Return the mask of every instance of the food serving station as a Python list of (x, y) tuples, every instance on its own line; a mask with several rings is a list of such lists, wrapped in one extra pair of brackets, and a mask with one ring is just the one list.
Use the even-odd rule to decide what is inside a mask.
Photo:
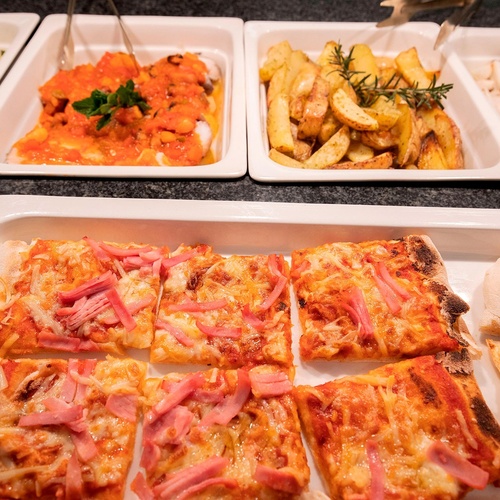
[[(33, 128), (41, 110), (37, 89), (57, 71), (58, 47), (66, 26), (67, 1), (11, 1), (0, 6), (0, 45), (5, 63), (0, 62), (0, 243), (11, 240), (91, 238), (97, 241), (121, 242), (134, 241), (175, 249), (178, 245), (207, 244), (223, 255), (280, 254), (290, 263), (293, 251), (334, 241), (354, 242), (397, 239), (409, 234), (427, 234), (442, 255), (451, 288), (471, 307), (464, 319), (481, 356), (473, 361), (477, 382), (492, 413), (500, 421), (500, 375), (490, 356), (479, 321), (485, 307), (482, 290), (485, 273), (500, 256), (500, 111), (476, 82), (473, 70), (500, 58), (500, 1), (483, 0), (475, 11), (456, 28), (438, 49), (433, 47), (441, 26), (456, 10), (448, 7), (414, 15), (410, 22), (394, 26), (376, 27), (392, 13), (375, 0), (328, 0), (279, 2), (266, 0), (163, 2), (156, 0), (115, 0), (120, 16), (114, 16), (107, 0), (77, 1), (73, 19), (75, 65), (91, 60), (95, 64), (104, 50), (125, 51), (127, 41), (117, 22), (124, 22), (140, 64), (151, 64), (167, 52), (192, 50), (216, 61), (224, 82), (223, 111), (212, 164), (189, 166), (30, 165), (7, 161), (13, 144)], [(393, 56), (414, 44), (425, 63), (454, 85), (445, 107), (462, 132), (464, 168), (444, 170), (396, 169), (324, 169), (290, 168), (268, 158), (266, 91), (258, 75), (269, 48), (285, 39), (316, 57), (327, 40), (368, 43)], [(380, 359), (362, 363), (303, 362), (298, 351), (300, 333), (297, 306), (292, 297), (291, 314), (295, 384), (319, 384), (347, 375), (358, 375), (380, 365)], [(323, 499), (326, 489), (307, 449), (313, 490)], [(491, 484), (482, 491), (473, 491), (466, 499), (490, 499), (499, 493)], [(176, 370), (176, 365), (149, 364), (150, 375), (159, 376)], [(141, 442), (138, 436), (131, 470), (135, 475), (140, 467)], [(134, 500), (129, 477), (125, 498)]]

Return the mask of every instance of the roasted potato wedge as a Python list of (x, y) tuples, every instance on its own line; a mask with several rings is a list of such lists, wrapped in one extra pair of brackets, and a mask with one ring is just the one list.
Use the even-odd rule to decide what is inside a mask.
[(380, 130), (388, 130), (395, 126), (401, 114), (394, 102), (384, 97), (380, 97), (368, 108), (364, 108), (365, 112), (377, 120)]
[(393, 154), (389, 152), (385, 152), (380, 154), (369, 159), (364, 160), (355, 162), (341, 162), (334, 165), (329, 168), (336, 169), (387, 169), (393, 166)]
[(309, 158), (303, 163), (305, 168), (316, 169), (322, 169), (329, 168), (340, 161), (346, 153), (350, 143), (349, 127), (343, 125), (338, 131)]
[(336, 90), (330, 100), (330, 105), (336, 118), (342, 123), (357, 130), (379, 130), (378, 121), (369, 115), (349, 97), (345, 91), (341, 88)]
[(279, 68), (275, 71), (269, 83), (266, 99), (268, 107), (276, 95), (288, 92), (287, 91), (286, 86), (288, 70), (288, 64), (284, 64)]
[(349, 147), (346, 154), (347, 158), (352, 162), (362, 162), (370, 159), (375, 156), (374, 150), (368, 146), (359, 141), (351, 140)]
[(303, 113), (298, 126), (298, 138), (301, 139), (316, 137), (319, 133), (328, 108), (329, 86), (327, 82), (318, 76), (314, 82), (311, 91), (304, 104)]
[(301, 67), (291, 85), (289, 95), (290, 117), (296, 120), (300, 120), (303, 114), (305, 102), (312, 90), (316, 79), (319, 73), (319, 67), (311, 62), (306, 62)]
[(424, 170), (437, 169), (447, 169), (447, 162), (442, 149), (437, 139), (435, 132), (431, 130), (423, 139), (420, 154), (417, 161), (417, 167)]
[(331, 65), (333, 62), (335, 51), (338, 47), (338, 42), (334, 41), (329, 41), (324, 44), (322, 51), (315, 62), (320, 66)]
[(292, 47), (288, 41), (285, 40), (270, 47), (268, 51), (266, 61), (260, 69), (259, 74), (261, 81), (266, 82), (270, 81), (276, 70), (285, 64), (288, 60), (292, 51)]
[(398, 147), (397, 162), (402, 168), (406, 165), (415, 163), (420, 153), (421, 141), (414, 110), (404, 103), (397, 105), (401, 115), (397, 123), (396, 127), (399, 136)]
[(269, 142), (272, 148), (276, 149), (282, 153), (292, 155), (294, 148), (294, 142), (290, 127), (289, 112), (288, 95), (284, 93), (278, 93), (269, 105), (267, 120), (267, 127)]
[(354, 44), (351, 53), (352, 60), (349, 67), (356, 73), (353, 77), (354, 82), (358, 82), (364, 78), (368, 85), (370, 85), (380, 78), (380, 74), (376, 59), (370, 47), (365, 44)]
[(431, 84), (431, 80), (422, 65), (415, 46), (409, 49), (400, 53), (396, 56), (395, 61), (398, 70), (402, 75), (406, 82), (411, 86), (416, 85), (420, 88), (428, 88)]
[(292, 158), (284, 154), (273, 148), (271, 148), (269, 154), (269, 158), (274, 161), (284, 166), (301, 169), (305, 168), (303, 163)]

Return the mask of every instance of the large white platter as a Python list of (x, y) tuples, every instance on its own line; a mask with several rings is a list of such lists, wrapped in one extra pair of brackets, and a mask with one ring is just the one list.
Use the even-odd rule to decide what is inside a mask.
[(22, 50), (28, 39), (39, 22), (40, 16), (34, 13), (0, 13), (0, 51), (5, 51), (0, 58), (0, 82), (21, 50)]
[[(500, 179), (500, 116), (492, 110), (486, 98), (474, 83), (469, 73), (455, 52), (432, 49), (440, 26), (433, 23), (409, 23), (393, 28), (377, 28), (374, 23), (285, 22), (263, 21), (245, 22), (245, 43), (247, 94), (247, 115), (249, 171), (251, 177), (262, 182), (386, 181), (428, 181), (486, 179)], [(367, 43), (375, 54), (393, 57), (403, 50), (416, 47), (422, 63), (426, 69), (442, 69), (438, 83), (450, 83), (454, 85), (445, 102), (445, 110), (455, 120), (461, 131), (463, 142), (465, 169), (457, 170), (318, 170), (298, 169), (282, 166), (268, 158), (269, 147), (266, 129), (267, 110), (265, 100), (265, 88), (259, 79), (259, 68), (265, 60), (269, 46), (288, 39), (293, 49), (305, 51), (312, 59), (318, 56), (326, 41), (332, 40), (341, 43), (346, 51), (355, 43)]]
[[(395, 238), (412, 233), (425, 233), (431, 237), (444, 258), (451, 286), (472, 308), (464, 317), (471, 332), (483, 352), (483, 358), (475, 363), (475, 374), (487, 402), (496, 417), (500, 420), (500, 377), (491, 363), (483, 336), (478, 333), (478, 322), (483, 309), (482, 282), (485, 271), (500, 255), (500, 210), (481, 209), (430, 208), (346, 205), (328, 205), (243, 202), (42, 197), (0, 195), (0, 241), (11, 239), (30, 240), (35, 237), (63, 239), (78, 239), (84, 236), (118, 242), (134, 241), (169, 245), (172, 249), (181, 243), (204, 242), (213, 245), (215, 251), (225, 254), (273, 253), (280, 252), (289, 258), (291, 250), (332, 241), (358, 241), (380, 238)], [(379, 364), (373, 363), (300, 362), (297, 349), (299, 335), (297, 313), (294, 303), (292, 309), (294, 353), (297, 367), (295, 384), (307, 383), (315, 385), (344, 375), (365, 372)], [(170, 370), (185, 371), (185, 368), (168, 365), (150, 365), (150, 375), (163, 374)], [(494, 488), (470, 493), (467, 499), (491, 499), (498, 495)], [(312, 478), (311, 489), (324, 490), (311, 459)], [(135, 475), (138, 465), (138, 459), (133, 463), (130, 478)], [(137, 442), (137, 459), (140, 451), (139, 436)], [(136, 498), (130, 492), (127, 498)]]
[[(123, 16), (122, 20), (127, 28), (139, 62), (148, 65), (168, 55), (189, 51), (211, 60), (219, 66), (224, 84), (224, 97), (222, 122), (213, 148), (217, 161), (210, 165), (187, 167), (165, 167), (125, 166), (121, 167), (57, 165), (53, 166), (5, 164), (6, 156), (15, 142), (33, 128), (42, 109), (37, 88), (57, 72), (57, 54), (67, 18), (63, 13), (46, 16), (37, 31), (2, 84), (2, 91), (0, 95), (0, 122), (2, 126), (0, 137), (0, 174), (17, 175), (49, 175), (106, 177), (175, 178), (233, 178), (242, 176), (247, 172), (246, 151), (245, 94), (243, 43), (243, 20), (236, 18), (137, 16)], [(75, 48), (75, 65), (87, 63), (95, 64), (106, 51), (126, 51), (117, 20), (115, 16), (75, 15), (73, 19), (72, 32)]]

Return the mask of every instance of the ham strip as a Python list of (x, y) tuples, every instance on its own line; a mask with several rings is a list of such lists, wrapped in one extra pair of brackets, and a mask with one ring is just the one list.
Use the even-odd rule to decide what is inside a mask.
[(265, 323), (256, 316), (251, 310), (249, 304), (245, 304), (242, 310), (242, 316), (244, 321), (250, 326), (256, 330), (259, 331), (263, 330)]
[(66, 500), (80, 500), (83, 496), (83, 482), (81, 468), (79, 463), (77, 454), (74, 452), (68, 461), (66, 472), (65, 481), (65, 496)]
[(365, 444), (365, 450), (367, 455), (369, 467), (371, 475), (370, 492), (370, 500), (384, 500), (384, 468), (378, 450), (378, 443), (372, 439), (368, 439)]
[(360, 338), (364, 340), (373, 338), (374, 334), (374, 330), (362, 292), (360, 288), (354, 286), (344, 292), (344, 301), (342, 305), (346, 310), (353, 321), (359, 329)]
[(99, 242), (98, 244), (100, 248), (104, 250), (108, 254), (114, 257), (122, 259), (131, 256), (135, 256), (152, 251), (152, 248), (149, 246), (140, 247), (124, 248), (117, 247), (103, 242)]
[(80, 351), (81, 340), (76, 337), (63, 337), (46, 330), (44, 330), (38, 333), (37, 345), (44, 348), (49, 349), (65, 351), (69, 352), (76, 353)]
[(80, 432), (71, 432), (71, 438), (79, 457), (85, 464), (97, 456), (98, 450), (94, 441), (88, 429), (86, 429)]
[(111, 288), (105, 292), (106, 296), (118, 317), (127, 331), (131, 331), (135, 329), (136, 323), (131, 313), (127, 308), (120, 297), (117, 290), (115, 288)]
[(404, 300), (408, 300), (411, 298), (411, 294), (407, 290), (401, 286), (393, 279), (384, 263), (380, 261), (374, 264), (376, 272), (385, 283), (397, 294)]
[(159, 329), (164, 330), (171, 334), (179, 343), (187, 347), (191, 347), (195, 344), (194, 340), (187, 336), (181, 329), (176, 327), (172, 325), (167, 321), (163, 320), (157, 320), (155, 324), (156, 328)]
[(249, 373), (252, 391), (255, 396), (261, 398), (281, 396), (288, 393), (292, 390), (293, 386), (287, 375), (283, 372), (260, 373), (250, 370)]
[(83, 408), (80, 404), (75, 406), (71, 406), (65, 409), (57, 411), (45, 411), (36, 413), (32, 413), (28, 415), (21, 416), (19, 420), (18, 425), (22, 427), (50, 425), (58, 425), (76, 421), (83, 417)]
[(221, 327), (206, 325), (197, 320), (196, 325), (199, 330), (206, 335), (212, 337), (240, 338), (243, 330), (239, 327)]
[(220, 477), (215, 477), (203, 481), (186, 489), (181, 493), (175, 497), (175, 500), (185, 500), (191, 498), (195, 494), (215, 484), (223, 486), (230, 489), (238, 488), (238, 482), (234, 478)]
[(402, 308), (400, 299), (398, 295), (389, 287), (385, 281), (380, 278), (377, 274), (372, 274), (375, 281), (377, 288), (381, 294), (385, 302), (392, 314), (397, 314)]
[(180, 444), (189, 431), (194, 416), (192, 412), (184, 406), (178, 405), (151, 424), (145, 424), (143, 430), (143, 443), (151, 442), (159, 446), (164, 446), (167, 444)]
[(138, 472), (131, 484), (131, 489), (136, 493), (140, 500), (154, 500), (154, 495), (152, 490), (150, 489), (144, 476), (141, 472)]
[(117, 277), (110, 269), (101, 275), (86, 282), (72, 290), (59, 292), (58, 295), (60, 302), (64, 304), (70, 304), (83, 297), (91, 295), (108, 289), (114, 286), (117, 282)]
[[(105, 293), (98, 293), (89, 298), (85, 297), (77, 301), (72, 309), (74, 309), (71, 315), (66, 320), (66, 325), (69, 330), (76, 330), (86, 322), (91, 320), (109, 307), (110, 302)], [(78, 308), (74, 307), (78, 305)]]
[(286, 467), (279, 469), (259, 464), (257, 464), (254, 475), (254, 479), (258, 482), (270, 488), (292, 494), (301, 494), (302, 488), (291, 468), (286, 468)]
[(187, 488), (194, 486), (209, 478), (217, 476), (229, 463), (229, 459), (224, 457), (212, 457), (200, 463), (180, 470), (170, 475), (168, 479), (154, 487), (153, 491), (156, 496), (161, 499), (170, 499), (174, 498), (181, 493)]
[(83, 239), (92, 249), (97, 259), (101, 261), (108, 261), (111, 259), (110, 258), (109, 254), (104, 251), (100, 246), (98, 242), (88, 237), (84, 237)]
[(209, 426), (214, 424), (227, 425), (239, 412), (247, 400), (251, 390), (250, 380), (248, 372), (242, 369), (237, 369), (238, 381), (237, 386), (233, 394), (225, 396), (224, 400), (218, 404), (201, 419), (198, 426)]
[(191, 259), (206, 252), (210, 248), (206, 245), (200, 245), (196, 247), (187, 251), (171, 257), (166, 258), (162, 260), (162, 267), (161, 265), (163, 271), (168, 271), (169, 268)]
[[(77, 382), (77, 386), (74, 400), (78, 402), (84, 401), (87, 389), (89, 383), (82, 383), (82, 381), (89, 377), (95, 367), (97, 363), (97, 359), (86, 359), (80, 361), (77, 373), (82, 376), (78, 378)], [(70, 371), (70, 376), (72, 373)]]
[(141, 456), (140, 465), (142, 467), (148, 472), (149, 472), (155, 469), (158, 463), (161, 456), (161, 451), (160, 447), (151, 441), (146, 441), (144, 445), (143, 451)]
[(175, 386), (171, 392), (166, 395), (163, 399), (156, 404), (146, 416), (146, 421), (150, 424), (179, 404), (186, 398), (192, 394), (193, 392), (204, 384), (205, 378), (201, 372), (197, 372), (184, 378)]
[[(133, 315), (137, 313), (141, 310), (147, 307), (155, 300), (155, 296), (152, 294), (148, 294), (140, 299), (136, 301), (126, 304), (126, 309)], [(115, 325), (121, 321), (117, 315), (113, 314), (106, 317), (102, 319), (102, 323), (108, 326)]]
[(138, 396), (135, 394), (110, 394), (107, 399), (105, 407), (108, 411), (114, 415), (130, 422), (136, 422), (137, 418), (137, 412)]
[[(51, 411), (59, 411), (68, 409), (74, 406), (58, 398), (52, 397), (53, 398), (48, 398), (43, 401), (44, 406)], [(81, 432), (87, 428), (85, 422), (84, 423), (86, 409), (84, 410), (81, 418), (72, 422), (66, 422), (65, 425), (70, 429), (76, 432)]]
[(489, 474), (488, 472), (473, 464), (440, 441), (436, 441), (431, 444), (427, 450), (427, 458), (432, 462), (438, 465), (447, 473), (468, 486), (477, 489), (483, 489), (487, 486), (489, 479)]

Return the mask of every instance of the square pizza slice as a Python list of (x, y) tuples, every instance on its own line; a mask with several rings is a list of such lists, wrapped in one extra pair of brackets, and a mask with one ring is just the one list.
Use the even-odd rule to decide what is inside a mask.
[(124, 495), (127, 473), (132, 460), (139, 410), (139, 390), (146, 373), (146, 364), (129, 359), (28, 359), (24, 358), (15, 360), (0, 359), (0, 499), (36, 498), (97, 499), (121, 499)]
[(305, 435), (331, 497), (372, 500), (387, 498), (429, 499), (444, 498), (451, 500), (463, 498), (472, 489), (482, 489), (500, 479), (500, 427), (482, 395), (474, 377), (470, 358), (465, 350), (414, 358), (379, 367), (363, 375), (351, 376), (333, 380), (318, 386), (299, 385), (294, 391)]
[(123, 244), (95, 241), (89, 238), (73, 241), (36, 239), (29, 243), (18, 241), (6, 241), (0, 247), (0, 355), (25, 355), (37, 352), (58, 351), (78, 352), (85, 351), (101, 351), (113, 353), (123, 353), (126, 348), (149, 348), (153, 339), (155, 311), (159, 294), (161, 261), (168, 253), (167, 249), (131, 243)]
[(260, 364), (275, 364), (286, 367), (292, 365), (289, 275), (289, 267), (282, 255), (234, 255), (226, 257), (214, 252), (210, 246), (201, 244), (194, 246), (181, 245), (162, 265), (165, 277), (156, 325), (155, 337), (151, 352), (151, 362), (190, 363), (225, 368), (235, 368)]
[(410, 235), (396, 240), (377, 240), (358, 243), (348, 242), (336, 242), (292, 252), (291, 274), (302, 332), (300, 343), (300, 354), (303, 360), (321, 359), (332, 360), (363, 360), (368, 359), (393, 360), (454, 350), (469, 346), (471, 353), (478, 353), (462, 316), (470, 307), (450, 287), (443, 259), (429, 237), (425, 235)]
[(174, 499), (201, 498), (208, 500), (252, 498), (269, 499), (298, 498), (307, 488), (310, 474), (302, 441), (296, 405), (291, 394), (292, 384), (288, 373), (274, 366), (261, 365), (250, 369), (223, 370), (215, 368), (204, 372), (172, 373), (162, 378), (151, 378), (146, 380), (143, 392), (145, 397), (142, 457), (140, 463), (141, 469), (132, 482), (132, 489), (142, 498), (157, 498)]

